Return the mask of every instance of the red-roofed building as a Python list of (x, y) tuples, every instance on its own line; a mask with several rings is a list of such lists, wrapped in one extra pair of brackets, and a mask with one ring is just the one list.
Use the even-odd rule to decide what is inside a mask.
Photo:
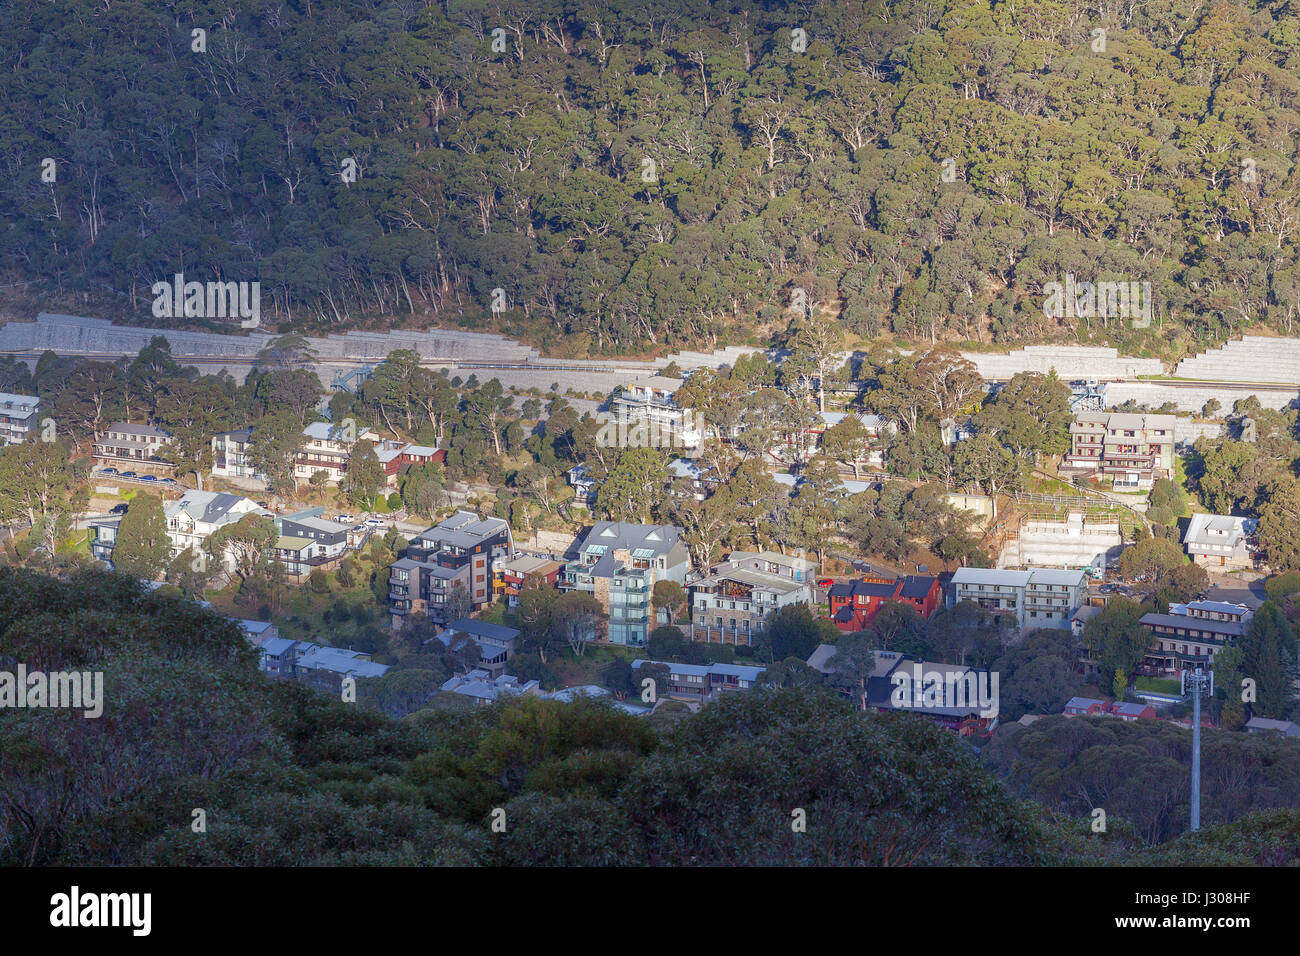
[(390, 489), (396, 489), (398, 474), (404, 466), (445, 462), (446, 450), (397, 441), (386, 440), (375, 444), (375, 453), (385, 473), (387, 485)]
[(924, 618), (929, 619), (938, 608), (941, 598), (941, 588), (937, 577), (909, 575), (901, 578), (865, 577), (860, 580), (833, 584), (828, 593), (831, 620), (841, 632), (849, 633), (865, 630), (887, 600), (910, 604)]
[(1157, 715), (1156, 711), (1149, 705), (1135, 703), (1117, 702), (1110, 708), (1110, 714), (1124, 721), (1133, 721), (1141, 719), (1154, 719)]

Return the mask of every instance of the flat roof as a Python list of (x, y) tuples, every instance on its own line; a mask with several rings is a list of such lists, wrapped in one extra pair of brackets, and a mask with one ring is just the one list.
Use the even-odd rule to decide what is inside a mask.
[(1032, 572), (1002, 569), (961, 568), (954, 572), (951, 580), (954, 585), (967, 584), (982, 584), (1023, 587), (1029, 583)]
[(448, 632), (462, 633), (477, 637), (484, 637), (492, 640), (505, 641), (518, 637), (521, 632), (517, 629), (480, 620), (469, 618), (463, 618), (451, 623), (447, 627)]
[(301, 526), (330, 533), (339, 533), (349, 531), (351, 526), (319, 517), (310, 516), (302, 518), (287, 516), (282, 521), (289, 521)]
[(722, 569), (697, 583), (697, 585), (715, 583), (725, 580), (730, 580), (782, 594), (786, 594), (805, 589), (808, 585), (782, 576), (743, 568)]

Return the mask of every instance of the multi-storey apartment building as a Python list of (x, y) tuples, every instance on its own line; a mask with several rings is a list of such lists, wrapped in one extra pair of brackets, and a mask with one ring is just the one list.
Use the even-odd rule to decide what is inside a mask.
[(1071, 452), (1065, 457), (1064, 469), (1085, 472), (1097, 472), (1112, 477), (1115, 488), (1133, 489), (1150, 488), (1154, 480), (1172, 475), (1174, 470), (1174, 440), (1175, 416), (1165, 414), (1080, 412), (1070, 426)]
[[(606, 424), (606, 429), (617, 433), (619, 429), (626, 431), (638, 423), (648, 428), (641, 443), (660, 447), (669, 445), (687, 449), (698, 447), (703, 437), (701, 426), (693, 410), (681, 408), (673, 397), (683, 383), (682, 379), (655, 375), (634, 381), (623, 387), (610, 403), (612, 421)], [(614, 444), (622, 445), (624, 441), (618, 441)], [(635, 444), (633, 437), (629, 442)]]
[(174, 472), (174, 464), (166, 460), (163, 455), (173, 436), (165, 430), (149, 425), (137, 425), (124, 422), (111, 424), (93, 447), (93, 458), (97, 466), (109, 466), (122, 470), (133, 470), (139, 473), (166, 474)]
[(304, 443), (296, 458), (294, 471), (295, 479), (299, 484), (306, 484), (318, 470), (326, 473), (326, 483), (335, 485), (341, 482), (346, 472), (352, 449), (358, 439), (379, 442), (379, 435), (371, 429), (363, 429), (354, 436), (347, 430), (327, 422), (315, 422), (303, 429)]
[(39, 429), (39, 414), (40, 402), (39, 397), (0, 392), (0, 446), (21, 443), (36, 435)]
[(645, 525), (622, 522), (598, 522), (578, 545), (578, 559), (567, 564), (557, 583), (562, 588), (579, 590), (591, 594), (608, 614), (608, 640), (615, 644), (643, 646), (654, 626), (655, 612), (651, 602), (654, 584), (660, 580), (671, 580), (683, 585), (689, 565), (689, 556), (679, 528), (669, 525)]
[(1234, 643), (1244, 634), (1254, 612), (1245, 605), (1211, 601), (1196, 601), (1185, 604), (1170, 604), (1168, 614), (1146, 613), (1139, 621), (1153, 632), (1153, 644), (1144, 661), (1143, 669), (1148, 673), (1161, 676), (1176, 675), (1190, 664), (1209, 664), (1223, 647)]
[(456, 567), (445, 567), (435, 562), (405, 557), (394, 562), (389, 569), (389, 608), (392, 627), (398, 628), (409, 615), (426, 615), (436, 623), (446, 623), (449, 616), (447, 605), (449, 595), (457, 584), (468, 589), (471, 568), (467, 563)]
[(249, 459), (252, 430), (247, 428), (215, 434), (212, 439), (213, 465), (211, 473), (214, 477), (229, 478), (244, 478), (265, 481), (266, 476), (255, 468)]
[(1018, 570), (962, 568), (955, 572), (950, 582), (949, 607), (968, 600), (996, 614), (1012, 617), (1020, 628), (1068, 628), (1073, 614), (1084, 601), (1087, 591), (1087, 573), (1081, 570), (1055, 569)]
[(482, 518), (471, 512), (460, 511), (417, 536), (409, 544), (405, 557), (390, 566), (389, 586), (390, 610), (395, 628), (408, 613), (427, 612), (437, 623), (447, 623), (447, 598), (457, 582), (466, 588), (474, 609), (491, 602), (494, 595), (494, 566), (509, 557), (513, 550), (513, 539), (508, 523), (498, 518)]
[(812, 602), (811, 585), (815, 571), (815, 563), (804, 558), (767, 552), (733, 552), (726, 561), (714, 567), (709, 574), (691, 584), (691, 605), (690, 636), (692, 640), (750, 645), (754, 636), (765, 630), (771, 617), (786, 605)]
[(1183, 539), (1183, 543), (1192, 561), (1205, 567), (1224, 568), (1253, 568), (1259, 555), (1255, 542), (1255, 535), (1258, 523), (1256, 519), (1223, 515), (1197, 514), (1192, 516)]

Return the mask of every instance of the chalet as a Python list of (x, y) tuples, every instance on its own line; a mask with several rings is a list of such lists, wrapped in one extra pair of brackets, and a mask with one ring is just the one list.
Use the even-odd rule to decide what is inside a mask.
[(585, 465), (579, 463), (567, 471), (566, 476), (567, 483), (574, 489), (574, 504), (589, 508), (595, 504), (600, 482), (587, 474)]
[(1125, 702), (1115, 702), (1110, 709), (1110, 715), (1127, 722), (1143, 719), (1154, 719), (1157, 715), (1156, 711), (1149, 705)]
[(175, 474), (175, 465), (163, 457), (173, 437), (168, 431), (149, 425), (141, 425), (119, 422), (110, 426), (93, 445), (93, 459), (96, 466), (106, 467), (110, 466), (118, 469), (158, 475)]
[(942, 590), (937, 577), (909, 575), (902, 577), (865, 576), (859, 580), (832, 584), (828, 595), (831, 619), (840, 630), (847, 633), (864, 631), (886, 602), (898, 602), (910, 605), (924, 618), (930, 619), (941, 604)]
[(880, 472), (885, 469), (885, 443), (888, 437), (897, 431), (897, 426), (892, 422), (870, 413), (839, 412), (822, 411), (818, 413), (819, 423), (810, 429), (816, 439), (817, 447), (820, 447), (821, 436), (829, 429), (839, 424), (851, 416), (857, 418), (863, 425), (872, 445), (858, 464)]
[(468, 698), (477, 706), (485, 706), (491, 704), (504, 697), (528, 695), (533, 696), (537, 695), (541, 687), (537, 680), (522, 681), (513, 675), (503, 674), (493, 677), (487, 670), (476, 668), (464, 675), (450, 678), (441, 687), (442, 692), (452, 693)]
[(868, 706), (877, 711), (915, 713), (963, 736), (969, 736), (983, 730), (996, 728), (999, 705), (998, 674), (964, 665), (927, 662), (905, 658), (892, 669), (889, 675), (889, 698), (868, 695)]
[(350, 678), (355, 679), (381, 677), (388, 671), (389, 666), (373, 662), (368, 654), (349, 649), (304, 643), (300, 643), (301, 650), (294, 664), (296, 678), (318, 689), (335, 696), (340, 694), (344, 680)]
[(494, 590), (499, 594), (505, 594), (507, 601), (507, 607), (512, 610), (518, 606), (520, 593), (525, 585), (532, 581), (536, 581), (545, 586), (555, 586), (564, 567), (563, 562), (526, 555), (517, 555), (494, 565)]
[(702, 442), (703, 429), (692, 409), (679, 407), (674, 395), (683, 384), (683, 379), (653, 375), (632, 382), (622, 387), (610, 404), (610, 413), (606, 416), (596, 440), (609, 447), (635, 447), (639, 444), (652, 447), (696, 448)]
[(1282, 720), (1259, 717), (1253, 717), (1246, 724), (1246, 730), (1250, 733), (1277, 733), (1292, 738), (1300, 738), (1300, 726), (1288, 720)]
[[(963, 736), (996, 728), (999, 701), (995, 674), (967, 666), (918, 661), (897, 652), (875, 650), (872, 670), (859, 680), (859, 689), (850, 691), (841, 688), (839, 692), (864, 711), (916, 713)], [(820, 645), (807, 660), (808, 665), (826, 677), (834, 673), (837, 650), (834, 645)]]
[(1110, 706), (1107, 701), (1098, 699), (1082, 697), (1072, 697), (1066, 704), (1063, 712), (1064, 716), (1099, 716), (1107, 714)]
[(282, 561), (291, 576), (305, 576), (316, 567), (328, 567), (339, 562), (348, 550), (351, 530), (349, 525), (324, 519), (320, 514), (324, 509), (316, 508), (276, 518), (275, 522), (280, 535), (274, 548), (273, 559)]
[(1141, 670), (1146, 674), (1157, 676), (1173, 676), (1193, 665), (1208, 665), (1220, 649), (1236, 642), (1244, 633), (1254, 612), (1245, 605), (1213, 601), (1194, 601), (1187, 604), (1170, 604), (1168, 613), (1146, 613), (1139, 621), (1150, 630), (1153, 638), (1152, 649), (1148, 651)]
[(494, 678), (504, 673), (507, 662), (515, 653), (520, 630), (470, 618), (463, 618), (449, 624), (435, 639), (450, 647), (455, 639), (462, 637), (474, 641), (479, 648), (480, 660), (477, 667), (486, 671)]
[[(189, 548), (196, 554), (202, 553), (208, 537), (220, 528), (236, 523), (249, 513), (273, 520), (273, 514), (246, 497), (220, 492), (187, 490), (179, 500), (166, 503), (164, 509), (168, 533), (171, 538), (173, 557)], [(234, 554), (227, 552), (221, 560), (227, 571), (235, 566)]]
[(375, 444), (375, 453), (385, 473), (387, 488), (395, 490), (398, 486), (398, 476), (403, 469), (410, 466), (445, 462), (446, 450), (393, 440), (383, 440)]
[(1190, 519), (1183, 543), (1192, 561), (1206, 568), (1249, 569), (1255, 567), (1259, 557), (1255, 536), (1258, 523), (1256, 519), (1223, 515), (1195, 514)]
[(656, 687), (656, 697), (661, 698), (674, 698), (702, 702), (713, 700), (721, 693), (752, 688), (765, 671), (766, 667), (717, 663), (706, 665), (697, 665), (641, 659), (635, 659), (631, 665), (635, 675), (648, 665), (660, 665), (667, 668), (666, 684)]

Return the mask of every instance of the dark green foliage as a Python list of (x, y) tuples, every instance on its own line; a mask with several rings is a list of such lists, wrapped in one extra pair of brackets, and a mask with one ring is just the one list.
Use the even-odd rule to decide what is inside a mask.
[[(1250, 321), (1292, 327), (1297, 252), (1285, 212), (1293, 201), (1294, 12), (1287, 7), (1169, 5), (1081, 20), (1066, 5), (1021, 7), (814, 4), (797, 14), (779, 4), (675, 6), (671, 26), (639, 9), (532, 4), (499, 53), (480, 18), (434, 4), (417, 12), (348, 0), (287, 6), (274, 17), (239, 8), (194, 56), (187, 18), (159, 20), (143, 0), (116, 1), (91, 45), (82, 41), (92, 5), (15, 0), (1, 50), (0, 89), (15, 172), (0, 185), (11, 226), (0, 239), (0, 264), (17, 279), (95, 293), (147, 315), (150, 284), (183, 269), (187, 276), (262, 281), (263, 326), (288, 321), (323, 328), (364, 314), (497, 321), (567, 353), (733, 338), (781, 318), (792, 286), (805, 291), (804, 314), (828, 304), (852, 334), (934, 339), (1105, 337), (1118, 344), (1225, 336)], [(1161, 319), (1145, 331), (1120, 320), (1047, 321), (1042, 286), (1065, 276), (1151, 280)], [(791, 51), (793, 21), (815, 24), (807, 51)], [(69, 123), (57, 104), (80, 102), (87, 120)], [(41, 157), (58, 158), (56, 183), (41, 181)], [(1109, 53), (1089, 49), (1094, 27), (1107, 29)], [(138, 25), (158, 23), (157, 42), (140, 43)], [(490, 313), (496, 287), (504, 291), (504, 314)], [(345, 159), (357, 164), (354, 182), (341, 176)], [(209, 63), (230, 64), (214, 81)]]
[[(1189, 818), (1191, 733), (1160, 720), (1119, 721), (1113, 718), (1069, 718), (1052, 715), (1027, 726), (1009, 725), (998, 732), (985, 752), (991, 767), (1003, 777), (1019, 796), (1035, 799), (1070, 817), (1085, 821), (1094, 807), (1105, 808), (1109, 820), (1126, 819), (1144, 843), (1155, 844), (1185, 832)], [(1274, 808), (1300, 808), (1300, 742), (1272, 734), (1242, 734), (1210, 730), (1202, 734), (1202, 822), (1210, 827), (1238, 819), (1247, 813)]]

